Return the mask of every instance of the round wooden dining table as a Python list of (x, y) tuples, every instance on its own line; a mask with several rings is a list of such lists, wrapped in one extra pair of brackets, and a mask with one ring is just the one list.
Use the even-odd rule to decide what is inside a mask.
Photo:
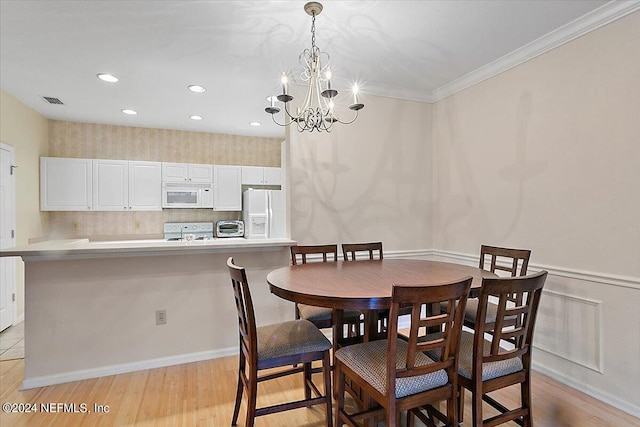
[(386, 309), (390, 307), (392, 284), (405, 284), (431, 286), (463, 279), (469, 276), (473, 278), (471, 295), (476, 296), (481, 286), (483, 277), (498, 277), (493, 273), (475, 267), (436, 261), (401, 259), (324, 262), (313, 262), (280, 268), (269, 273), (267, 279), (271, 292), (284, 299), (303, 304), (341, 309)]
[(369, 319), (365, 320), (365, 341), (371, 334), (375, 319), (367, 315), (371, 310), (390, 309), (393, 284), (404, 284), (430, 286), (460, 280), (469, 276), (473, 278), (470, 296), (477, 296), (484, 277), (497, 277), (494, 273), (475, 267), (436, 261), (401, 259), (383, 259), (377, 260), (323, 262), (312, 262), (280, 268), (269, 273), (267, 279), (271, 292), (284, 299), (298, 303), (344, 310), (351, 309), (363, 311)]

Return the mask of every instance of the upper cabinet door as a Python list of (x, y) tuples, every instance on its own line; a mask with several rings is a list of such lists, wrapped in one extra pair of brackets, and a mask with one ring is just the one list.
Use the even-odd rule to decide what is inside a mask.
[(117, 160), (93, 160), (93, 188), (92, 207), (94, 211), (123, 211), (129, 209), (128, 184), (128, 162)]
[(162, 181), (169, 182), (188, 182), (189, 176), (189, 168), (188, 164), (184, 163), (172, 163), (162, 162)]
[(189, 182), (198, 183), (210, 183), (214, 182), (213, 171), (213, 165), (207, 164), (189, 164)]
[(242, 166), (242, 185), (263, 185), (264, 177), (264, 168), (256, 166)]
[(41, 211), (84, 211), (91, 210), (92, 204), (92, 159), (59, 158), (42, 157), (40, 162), (41, 170)]
[(282, 169), (278, 167), (264, 167), (264, 181), (265, 185), (282, 185), (282, 180), (281, 173)]
[(241, 166), (226, 166), (214, 165), (214, 205), (213, 209), (219, 211), (242, 211), (242, 193), (241, 170)]
[(161, 175), (161, 162), (134, 161), (130, 161), (128, 166), (129, 174), (129, 207), (131, 210), (144, 211), (162, 211)]

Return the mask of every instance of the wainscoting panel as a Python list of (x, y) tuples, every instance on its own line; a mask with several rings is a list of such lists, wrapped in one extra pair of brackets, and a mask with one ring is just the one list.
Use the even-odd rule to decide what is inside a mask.
[(602, 373), (602, 342), (601, 338), (602, 322), (602, 302), (553, 291), (544, 291), (539, 309), (534, 341), (534, 347), (598, 372)]

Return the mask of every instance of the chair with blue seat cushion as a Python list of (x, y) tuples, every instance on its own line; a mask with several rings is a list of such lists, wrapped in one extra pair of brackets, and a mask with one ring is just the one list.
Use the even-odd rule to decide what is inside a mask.
[[(231, 425), (236, 425), (242, 400), (243, 392), (247, 390), (247, 409), (245, 426), (249, 427), (253, 426), (255, 417), (297, 408), (321, 404), (326, 405), (326, 427), (332, 427), (331, 372), (330, 355), (331, 343), (311, 322), (304, 320), (297, 320), (257, 327), (252, 300), (245, 269), (234, 264), (232, 256), (227, 262), (233, 288), (238, 317), (240, 346), (237, 391)], [(257, 386), (259, 382), (303, 372), (305, 399), (256, 409)], [(322, 361), (322, 367), (324, 387), (323, 395), (313, 382), (311, 365), (312, 361)], [(258, 372), (266, 369), (286, 366), (289, 368), (258, 377)], [(290, 368), (290, 365), (303, 364), (299, 367)]]
[[(457, 354), (465, 304), (472, 279), (470, 277), (456, 282), (437, 285), (393, 285), (387, 339), (346, 346), (335, 352), (335, 380), (338, 388), (337, 405), (335, 412), (336, 426), (347, 424), (353, 426), (359, 420), (384, 416), (387, 427), (400, 426), (400, 413), (426, 405), (447, 401), (447, 414), (442, 414), (430, 405), (427, 415), (416, 410), (415, 415), (429, 426), (435, 426), (434, 418), (454, 426), (457, 422), (456, 398), (457, 380)], [(406, 340), (398, 338), (398, 320), (401, 306), (411, 306), (411, 323)], [(363, 410), (349, 414), (345, 408), (345, 395), (347, 383), (362, 391), (363, 397), (353, 396)], [(427, 305), (446, 302), (444, 312), (425, 316)], [(438, 327), (444, 333), (433, 339), (423, 340), (426, 328)], [(425, 351), (440, 349), (440, 356), (436, 358), (427, 357)], [(376, 406), (369, 405), (370, 401), (377, 402)]]

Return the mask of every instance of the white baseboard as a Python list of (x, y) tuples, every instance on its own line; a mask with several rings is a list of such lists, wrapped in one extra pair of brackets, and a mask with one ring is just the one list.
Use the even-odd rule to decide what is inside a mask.
[(106, 366), (91, 369), (74, 371), (54, 375), (25, 378), (19, 391), (35, 388), (101, 377), (163, 367), (214, 359), (238, 354), (238, 347), (221, 349), (185, 354), (116, 365)]
[(627, 402), (600, 390), (595, 389), (588, 385), (573, 379), (539, 364), (534, 361), (532, 363), (532, 369), (570, 387), (575, 389), (603, 402), (623, 411), (633, 416), (640, 418), (640, 406)]

